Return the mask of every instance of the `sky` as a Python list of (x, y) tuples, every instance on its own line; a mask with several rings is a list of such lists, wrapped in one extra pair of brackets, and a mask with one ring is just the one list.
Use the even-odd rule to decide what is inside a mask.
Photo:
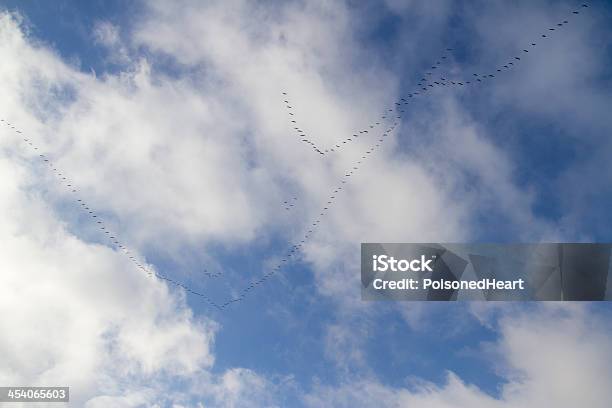
[[(428, 408), (609, 407), (612, 402), (612, 308), (606, 303), (365, 302), (360, 299), (360, 242), (612, 242), (612, 175), (611, 8), (607, 2), (545, 1), (298, 1), (194, 0), (21, 2), (0, 0), (0, 297), (0, 385), (70, 385), (72, 407), (421, 407)], [(422, 78), (432, 71), (449, 79), (411, 98)], [(328, 153), (317, 153), (294, 128)], [(304, 243), (287, 259), (287, 251), (304, 239)], [(399, 119), (394, 103), (405, 99)]]

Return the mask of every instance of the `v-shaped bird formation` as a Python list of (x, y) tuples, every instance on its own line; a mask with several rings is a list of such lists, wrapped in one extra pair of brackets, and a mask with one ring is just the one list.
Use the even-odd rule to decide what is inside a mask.
[[(490, 73), (474, 73), (472, 78), (446, 78), (442, 76), (436, 77), (435, 70), (441, 71), (443, 60), (447, 60), (450, 54), (442, 54), (417, 83), (415, 89), (394, 102), (392, 108), (385, 109), (381, 117), (373, 121), (363, 129), (345, 138), (336, 140), (326, 147), (317, 144), (298, 124), (293, 104), (289, 103), (287, 91), (282, 91), (283, 101), (290, 117), (290, 124), (300, 141), (309, 144), (314, 152), (322, 156), (330, 153), (339, 151), (347, 144), (373, 129), (381, 125), (381, 121), (401, 113), (401, 107), (408, 104), (408, 98), (415, 98), (426, 94), (436, 87), (459, 86), (473, 85), (496, 77), (496, 73), (501, 73), (514, 68), (522, 59), (517, 55), (510, 56), (507, 61), (501, 64)], [(541, 38), (551, 38), (554, 32), (569, 24), (569, 18), (560, 21), (553, 27), (546, 28), (546, 34), (541, 34)], [(537, 42), (533, 41), (520, 50), (519, 54), (528, 54), (530, 49), (537, 46)], [(580, 13), (579, 9), (572, 11), (572, 16)], [(584, 3), (579, 8), (588, 8), (588, 4)], [(451, 47), (445, 51), (454, 51)]]
[[(43, 154), (34, 141), (13, 124), (4, 118), (0, 118), (0, 123), (13, 132), (23, 141), (42, 162), (47, 169), (55, 175), (84, 215), (88, 217), (109, 245), (129, 259), (131, 263), (151, 278), (158, 278), (183, 289), (189, 293), (199, 297), (215, 309), (223, 310), (235, 303), (243, 301), (252, 291), (263, 286), (266, 282), (292, 262), (298, 260), (300, 252), (320, 226), (324, 224), (326, 218), (348, 182), (354, 179), (361, 167), (383, 144), (393, 133), (400, 122), (405, 112), (402, 107), (408, 104), (409, 100), (428, 94), (436, 87), (461, 86), (474, 85), (487, 82), (497, 78), (496, 74), (514, 68), (523, 58), (516, 55), (489, 73), (483, 74), (474, 73), (470, 79), (450, 79), (442, 76), (434, 78), (433, 71), (442, 67), (442, 61), (438, 60), (417, 84), (418, 89), (401, 98), (376, 121), (363, 130), (325, 149), (315, 144), (297, 124), (297, 120), (291, 119), (295, 129), (304, 142), (310, 145), (317, 154), (324, 156), (329, 153), (338, 151), (344, 145), (364, 134), (375, 137), (368, 147), (346, 171), (331, 191), (315, 217), (307, 224), (299, 238), (291, 244), (279, 261), (260, 277), (252, 281), (235, 296), (229, 297), (223, 302), (216, 302), (209, 296), (163, 274), (150, 267), (121, 241), (118, 236), (93, 207), (85, 202), (75, 185), (59, 167), (55, 165), (51, 158)], [(542, 34), (540, 38), (549, 38), (554, 32), (568, 24), (571, 19), (567, 18), (548, 29), (546, 34)], [(298, 196), (292, 196), (283, 203), (287, 211), (295, 206), (298, 201)], [(212, 273), (205, 269), (203, 275), (209, 278), (216, 278), (222, 276), (222, 272)], [(521, 51), (527, 56), (532, 48), (539, 44), (535, 41)], [(294, 109), (289, 101), (287, 92), (283, 91), (288, 110)], [(572, 15), (580, 15), (580, 9), (572, 10)], [(582, 4), (580, 8), (587, 8), (589, 4)], [(289, 111), (290, 116), (295, 116), (293, 111)], [(383, 131), (376, 131), (383, 127), (387, 128)], [(446, 59), (446, 54), (439, 59)]]
[[(448, 75), (442, 74), (438, 77), (434, 75), (434, 70), (442, 71), (443, 61), (450, 57), (450, 54), (443, 54), (440, 58), (436, 61), (417, 83), (416, 88), (393, 103), (393, 108), (385, 110), (380, 120), (391, 118), (398, 119), (406, 112), (402, 108), (422, 96), (431, 95), (434, 89), (445, 87), (466, 87), (486, 83), (497, 78), (497, 74), (517, 68), (520, 62), (525, 60), (520, 56), (514, 55), (494, 69), (487, 73), (473, 73), (471, 78), (452, 78)], [(330, 157), (328, 153), (340, 151), (343, 146), (361, 136), (368, 136), (368, 129), (362, 130), (342, 140), (334, 142), (334, 148), (324, 149), (308, 138), (302, 129), (294, 126), (299, 137), (305, 137), (301, 141), (309, 144), (315, 152), (323, 157)], [(542, 34), (542, 38), (551, 38), (554, 32), (568, 24), (571, 16), (558, 22), (555, 27), (547, 28), (548, 34)], [(538, 43), (533, 41), (519, 52), (525, 55), (529, 54), (529, 48), (537, 47)], [(282, 94), (288, 111), (294, 108), (289, 104), (287, 91), (282, 90)], [(380, 121), (370, 123), (369, 127), (374, 128), (380, 125)], [(579, 9), (572, 11), (572, 15), (580, 14)], [(293, 205), (284, 209), (289, 210), (297, 206), (297, 202)], [(584, 3), (579, 8), (588, 8), (588, 4)], [(295, 119), (291, 119), (291, 126), (297, 123)], [(446, 51), (453, 51), (453, 48), (447, 48)], [(288, 113), (294, 117), (294, 111)]]
[[(290, 124), (295, 132), (298, 139), (302, 142), (309, 145), (314, 152), (322, 156), (328, 156), (332, 153), (341, 151), (347, 145), (361, 137), (367, 136), (372, 132), (394, 119), (399, 119), (398, 114), (403, 113), (400, 102), (395, 102), (393, 107), (385, 109), (378, 120), (367, 125), (364, 129), (356, 131), (350, 136), (343, 139), (338, 139), (325, 148), (315, 143), (314, 138), (310, 137), (298, 124), (295, 109), (290, 102), (288, 93), (282, 90), (283, 101), (287, 110), (289, 117)], [(434, 67), (439, 66), (442, 60), (446, 60), (451, 54), (442, 54), (435, 63)], [(452, 48), (447, 48), (446, 51), (452, 51)]]

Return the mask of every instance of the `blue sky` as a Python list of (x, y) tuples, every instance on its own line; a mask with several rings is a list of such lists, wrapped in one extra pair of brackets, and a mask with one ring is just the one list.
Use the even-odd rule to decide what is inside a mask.
[[(262, 275), (311, 224), (358, 150), (323, 160), (295, 141), (280, 92), (287, 91), (304, 127), (323, 144), (371, 123), (387, 105), (413, 91), (423, 72), (442, 55), (449, 55), (444, 75), (462, 79), (497, 68), (536, 38), (539, 44), (514, 69), (477, 88), (437, 89), (409, 105), (389, 143), (361, 169), (298, 259), (241, 302), (221, 312), (165, 282), (147, 283), (121, 253), (108, 245), (70, 197), (32, 156), (5, 140), (2, 145), (6, 178), (7, 239), (21, 246), (20, 236), (28, 237), (27, 256), (6, 264), (6, 270), (37, 270), (60, 282), (72, 282), (68, 270), (80, 271), (89, 285), (79, 283), (62, 313), (108, 307), (114, 312), (90, 312), (99, 329), (84, 327), (83, 354), (109, 355), (110, 364), (88, 365), (73, 395), (84, 406), (252, 406), (374, 406), (448, 406), (448, 398), (466, 406), (539, 406), (538, 393), (548, 393), (546, 350), (540, 349), (560, 332), (554, 351), (569, 353), (591, 326), (598, 329), (583, 355), (568, 359), (567, 374), (555, 386), (580, 376), (609, 379), (610, 369), (589, 366), (591, 356), (610, 357), (609, 305), (438, 304), (363, 303), (359, 298), (359, 242), (504, 242), (575, 241), (610, 242), (612, 188), (610, 94), (610, 4), (596, 0), (578, 16), (571, 16), (579, 2), (388, 1), (340, 2), (156, 2), (1, 1), (3, 58), (10, 62), (0, 76), (9, 87), (0, 104), (4, 116), (28, 131), (80, 188), (84, 197), (150, 267), (222, 302)], [(571, 404), (591, 392), (593, 407), (611, 403), (609, 390), (579, 383), (574, 393), (548, 401), (550, 407)], [(0, 369), (0, 378), (41, 380), (56, 368), (39, 375), (27, 360)], [(569, 16), (572, 21), (544, 42), (539, 35)], [(132, 341), (140, 332), (154, 346), (141, 353)], [(287, 213), (279, 203), (295, 194), (299, 199), (297, 208)], [(158, 394), (145, 384), (157, 384), (168, 396)], [(76, 256), (62, 241), (80, 245)], [(533, 363), (520, 360), (526, 352), (534, 352)], [(46, 218), (34, 229), (26, 220)], [(222, 275), (206, 278), (204, 268)], [(34, 343), (34, 335), (24, 331), (23, 337)]]

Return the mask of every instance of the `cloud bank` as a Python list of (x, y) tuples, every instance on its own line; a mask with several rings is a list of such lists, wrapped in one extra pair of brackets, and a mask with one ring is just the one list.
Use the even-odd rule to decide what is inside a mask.
[[(553, 45), (517, 76), (481, 91), (490, 113), (481, 118), (478, 104), (465, 103), (468, 93), (442, 93), (412, 109), (410, 119), (400, 124), (390, 140), (350, 183), (323, 225), (303, 251), (303, 261), (311, 268), (318, 296), (334, 299), (332, 318), (323, 335), (329, 363), (340, 372), (341, 383), (297, 391), (245, 366), (215, 372), (214, 340), (223, 327), (217, 316), (194, 315), (182, 291), (141, 275), (120, 253), (105, 245), (87, 218), (79, 215), (70, 197), (12, 132), (1, 130), (1, 199), (0, 298), (1, 328), (0, 353), (10, 357), (0, 369), (0, 383), (70, 383), (76, 403), (86, 406), (164, 406), (170, 401), (192, 407), (202, 400), (213, 406), (274, 406), (287, 393), (297, 394), (301, 404), (313, 406), (498, 406), (502, 407), (575, 406), (589, 395), (594, 408), (612, 400), (601, 382), (611, 376), (601, 357), (610, 354), (609, 329), (586, 309), (552, 310), (544, 308), (531, 315), (504, 316), (497, 327), (500, 372), (508, 383), (493, 397), (450, 372), (446, 383), (392, 388), (372, 376), (364, 350), (369, 322), (376, 311), (358, 301), (357, 243), (363, 241), (462, 241), (482, 238), (494, 223), (508, 239), (531, 240), (589, 237), (577, 221), (591, 208), (577, 198), (603, 189), (607, 179), (609, 142), (603, 141), (590, 163), (577, 161), (551, 179), (555, 187), (573, 185), (573, 194), (557, 193), (551, 196), (565, 210), (559, 220), (542, 217), (535, 208), (542, 186), (521, 181), (525, 165), (517, 158), (520, 143), (500, 143), (521, 132), (514, 125), (489, 119), (504, 111), (547, 115), (552, 122), (570, 114), (577, 118), (570, 134), (589, 126), (582, 142), (595, 144), (609, 125), (606, 113), (594, 107), (608, 106), (606, 94), (587, 80), (597, 76), (602, 56), (596, 52), (597, 44), (584, 45), (592, 27), (578, 25), (574, 36)], [(389, 11), (404, 19), (413, 11), (431, 25), (405, 26), (406, 51), (414, 60), (394, 61), (413, 68), (404, 73), (362, 44), (364, 18), (345, 3), (317, 1), (276, 4), (240, 1), (206, 2), (148, 2), (131, 28), (102, 21), (92, 28), (92, 37), (119, 69), (115, 72), (95, 73), (61, 59), (51, 46), (32, 36), (18, 14), (2, 13), (0, 21), (1, 116), (23, 129), (79, 187), (79, 194), (153, 267), (207, 289), (192, 273), (203, 260), (225, 268), (213, 249), (234, 253), (264, 247), (263, 258), (271, 258), (304, 233), (336, 183), (370, 145), (362, 139), (336, 156), (323, 160), (296, 140), (282, 104), (281, 91), (291, 92), (303, 128), (324, 145), (366, 126), (400, 93), (406, 77), (417, 76), (417, 47), (429, 30), (446, 25), (453, 7), (446, 2), (427, 7), (389, 2)], [(503, 26), (505, 8), (484, 7), (473, 34), (486, 49), (512, 49), (520, 25)], [(550, 10), (531, 5), (522, 11), (536, 28)], [(297, 210), (285, 215), (281, 202), (294, 195), (300, 198)], [(483, 53), (465, 66), (494, 64), (496, 56)], [(262, 272), (241, 270), (233, 278), (241, 285)], [(155, 258), (169, 258), (181, 267), (169, 271)], [(562, 86), (570, 96), (550, 98), (548, 91)], [(547, 69), (551, 60), (558, 62), (552, 75)], [(355, 368), (366, 376), (346, 376)], [(486, 37), (500, 26), (499, 35)]]

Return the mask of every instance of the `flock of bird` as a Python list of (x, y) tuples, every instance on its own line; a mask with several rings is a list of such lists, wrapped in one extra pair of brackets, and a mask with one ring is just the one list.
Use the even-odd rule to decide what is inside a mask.
[[(312, 148), (314, 152), (320, 155), (329, 157), (329, 153), (339, 152), (346, 146), (360, 137), (367, 136), (374, 132), (378, 127), (385, 126), (384, 122), (388, 122), (393, 119), (400, 119), (399, 114), (404, 113), (401, 107), (403, 99), (395, 103), (392, 109), (386, 108), (376, 121), (371, 123), (361, 130), (356, 131), (350, 136), (343, 139), (338, 139), (326, 148), (320, 146), (315, 143), (314, 139), (309, 137), (303, 129), (298, 124), (296, 115), (294, 109), (289, 100), (288, 92), (284, 91), (282, 93), (289, 118), (290, 123), (299, 140), (307, 144)], [(450, 54), (442, 54), (438, 60), (446, 60)], [(446, 51), (452, 51), (452, 48), (447, 48)], [(436, 65), (439, 65), (441, 62), (437, 60)]]
[[(309, 137), (307, 133), (299, 126), (294, 109), (288, 98), (288, 93), (284, 91), (282, 93), (289, 118), (291, 126), (300, 140), (310, 146), (319, 155), (324, 156), (330, 153), (339, 151), (345, 145), (360, 137), (360, 135), (366, 135), (371, 130), (381, 125), (380, 121), (385, 119), (392, 114), (393, 110), (408, 104), (408, 99), (425, 95), (428, 92), (437, 87), (474, 85), (495, 77), (495, 74), (512, 69), (521, 61), (521, 57), (516, 55), (511, 56), (509, 60), (501, 65), (492, 72), (483, 74), (473, 73), (473, 78), (457, 79), (451, 79), (440, 76), (439, 78), (434, 78), (434, 70), (439, 69), (444, 60), (451, 56), (450, 54), (442, 54), (417, 83), (417, 88), (395, 101), (392, 109), (385, 109), (380, 118), (372, 122), (363, 129), (346, 138), (335, 140), (329, 147), (325, 148), (316, 144), (313, 138)], [(567, 18), (556, 23), (555, 27), (549, 27), (546, 33), (541, 34), (541, 38), (552, 38), (553, 32), (570, 23)], [(523, 54), (529, 53), (529, 48), (537, 46), (537, 42), (532, 42), (525, 48), (521, 50)], [(572, 14), (576, 15), (580, 13), (579, 9), (572, 11)], [(588, 4), (583, 4), (578, 8), (588, 8)], [(447, 53), (454, 50), (451, 48), (446, 48)]]
[[(324, 155), (341, 150), (343, 146), (349, 143), (363, 135), (368, 134), (376, 128), (385, 125), (380, 121), (378, 121), (372, 124), (368, 125), (368, 129), (360, 130), (348, 137), (342, 140), (338, 140), (326, 149), (317, 145), (298, 125), (296, 119), (293, 118), (294, 114), (293, 109), (288, 99), (284, 99), (288, 113), (291, 116), (290, 121), (300, 141), (309, 145), (317, 154)], [(384, 113), (379, 120), (386, 121), (384, 120), (392, 116), (392, 113)], [(288, 98), (288, 92), (282, 92), (282, 95), (286, 98)], [(393, 109), (389, 109), (388, 112), (393, 112)]]
[[(381, 121), (389, 118), (400, 119), (405, 111), (401, 108), (417, 98), (428, 95), (436, 88), (445, 87), (460, 87), (477, 85), (497, 78), (496, 74), (516, 68), (523, 59), (516, 55), (510, 57), (508, 61), (499, 66), (489, 73), (473, 73), (472, 78), (464, 79), (451, 79), (444, 76), (434, 77), (434, 69), (440, 71), (443, 61), (448, 59), (451, 55), (447, 53), (441, 55), (417, 83), (414, 89), (394, 102), (392, 108), (386, 108), (379, 120), (370, 123), (367, 127), (371, 130), (381, 125)], [(307, 143), (318, 155), (329, 157), (330, 153), (337, 152), (357, 138), (370, 135), (368, 129), (361, 130), (344, 139), (340, 139), (332, 143), (331, 147), (323, 148), (315, 143), (298, 124), (294, 109), (288, 99), (287, 91), (282, 91), (283, 101), (290, 116), (290, 124), (302, 142)], [(541, 38), (548, 38), (553, 37), (551, 33), (564, 26), (569, 24), (568, 18), (558, 22), (555, 27), (547, 28), (548, 34), (541, 34)], [(285, 210), (290, 210), (296, 207), (298, 199), (294, 196), (292, 205), (287, 205), (287, 201), (282, 202)], [(528, 47), (537, 47), (537, 42), (530, 42)], [(529, 54), (529, 49), (522, 49), (522, 54)], [(577, 9), (572, 11), (573, 16), (581, 12)], [(578, 8), (588, 8), (588, 4), (583, 4)], [(454, 48), (446, 48), (445, 52), (451, 52)]]
[(327, 215), (335, 201), (347, 182), (349, 177), (352, 177), (367, 158), (378, 149), (399, 123), (395, 121), (392, 126), (383, 132), (379, 139), (364, 152), (360, 160), (345, 173), (338, 185), (334, 187), (326, 202), (321, 209), (318, 215), (307, 228), (309, 229), (300, 237), (296, 243), (290, 246), (288, 250), (284, 255), (269, 271), (265, 273), (258, 279), (253, 281), (241, 292), (239, 296), (231, 300), (230, 304), (236, 302), (242, 301), (250, 291), (265, 283), (269, 279), (286, 266), (290, 262), (297, 259), (301, 250), (323, 221), (323, 217)]
[(223, 272), (222, 271), (216, 272), (211, 272), (206, 269), (205, 268), (202, 274), (207, 277), (210, 278), (217, 278), (222, 276), (223, 274)]
[(286, 210), (290, 210), (295, 206), (298, 199), (296, 196), (292, 196), (291, 199), (284, 201), (283, 200), (284, 209)]
[[(53, 162), (50, 158), (42, 154), (31, 138), (25, 136), (23, 132), (4, 118), (0, 118), (0, 122), (13, 131), (25, 142), (67, 189), (83, 213), (87, 215), (111, 245), (121, 252), (138, 268), (152, 278), (159, 278), (185, 290), (190, 293), (201, 298), (211, 306), (219, 310), (223, 310), (235, 303), (243, 301), (250, 292), (261, 286), (290, 263), (298, 258), (301, 250), (322, 223), (343, 190), (345, 185), (356, 173), (364, 163), (389, 137), (398, 125), (405, 111), (401, 107), (408, 104), (408, 99), (401, 98), (394, 105), (393, 109), (386, 109), (386, 113), (381, 116), (381, 120), (393, 119), (392, 123), (370, 143), (368, 149), (363, 152), (355, 163), (350, 166), (330, 193), (318, 214), (307, 227), (306, 231), (289, 247), (287, 251), (278, 262), (259, 278), (251, 282), (234, 296), (222, 303), (215, 302), (208, 295), (194, 290), (186, 285), (152, 269), (136, 256), (111, 230), (98, 213), (80, 197), (79, 192), (72, 181)], [(407, 94), (408, 98), (414, 98), (425, 94), (435, 87), (452, 85), (463, 86), (483, 82), (484, 79), (495, 78), (495, 74), (474, 74), (475, 79), (469, 80), (450, 80), (443, 78), (439, 80), (432, 80), (433, 73), (429, 72), (418, 83), (419, 89)], [(376, 127), (382, 126), (383, 122), (379, 120), (369, 125), (369, 129), (364, 130), (334, 144), (332, 148), (322, 149), (314, 144), (299, 127), (295, 126), (295, 130), (299, 130), (298, 134), (309, 143), (318, 154), (322, 155), (339, 150), (342, 145), (365, 134), (372, 136)], [(501, 66), (496, 72), (501, 72), (501, 68), (511, 69), (521, 58), (514, 56), (515, 60)], [(296, 196), (284, 202), (287, 209), (294, 207), (298, 200)], [(211, 273), (204, 269), (204, 275), (211, 278), (220, 277), (222, 273)], [(287, 92), (282, 92), (289, 109), (293, 109), (287, 100)], [(558, 28), (568, 23), (568, 19), (557, 24)], [(432, 68), (440, 66), (441, 61), (437, 61)], [(573, 10), (572, 14), (579, 14), (579, 10)], [(584, 4), (580, 7), (587, 8), (588, 4)], [(291, 123), (298, 123), (293, 118)], [(551, 33), (556, 29), (550, 28)], [(543, 34), (544, 39), (549, 36)], [(533, 47), (537, 43), (531, 43)], [(522, 50), (527, 53), (528, 49)]]
[[(15, 132), (34, 152), (57, 177), (73, 196), (74, 200), (84, 213), (88, 215), (101, 232), (109, 241), (111, 245), (118, 249), (138, 268), (144, 272), (150, 277), (155, 277), (166, 281), (185, 290), (190, 293), (201, 298), (211, 306), (219, 310), (223, 310), (232, 304), (244, 300), (250, 291), (263, 284), (291, 261), (296, 258), (300, 250), (312, 235), (320, 224), (324, 216), (331, 210), (333, 202), (338, 194), (342, 189), (347, 180), (341, 180), (338, 186), (334, 189), (325, 206), (321, 209), (320, 213), (298, 243), (292, 245), (282, 259), (264, 275), (241, 290), (237, 296), (231, 298), (223, 303), (216, 302), (206, 294), (196, 291), (179, 281), (173, 279), (152, 269), (139, 259), (135, 255), (127, 246), (122, 243), (105, 223), (100, 215), (78, 195), (78, 191), (73, 183), (53, 162), (50, 158), (40, 153), (40, 149), (19, 129), (1, 117), (0, 123), (4, 123), (7, 127)], [(394, 130), (399, 122), (395, 122), (392, 127), (386, 130), (378, 141), (363, 153), (362, 159), (345, 174), (343, 178), (351, 177), (359, 167), (382, 143), (389, 134)], [(212, 273), (205, 269), (203, 274), (211, 278), (220, 277), (222, 273)]]
[(28, 138), (21, 130), (3, 118), (0, 118), (0, 123), (5, 125), (9, 129), (15, 132), (33, 151), (47, 167), (68, 190), (77, 206), (79, 206), (84, 215), (88, 216), (110, 244), (110, 246), (115, 248), (122, 252), (136, 267), (144, 272), (150, 277), (156, 277), (181, 287), (192, 294), (199, 296), (212, 306), (216, 306), (216, 303), (206, 295), (193, 290), (185, 285), (173, 279), (150, 268), (142, 261), (123, 243), (117, 238), (117, 234), (112, 232), (110, 227), (105, 223), (101, 215), (94, 210), (92, 206), (88, 204), (79, 196), (79, 192), (75, 185), (57, 165), (47, 156), (41, 153), (37, 145), (34, 144), (32, 139)]

